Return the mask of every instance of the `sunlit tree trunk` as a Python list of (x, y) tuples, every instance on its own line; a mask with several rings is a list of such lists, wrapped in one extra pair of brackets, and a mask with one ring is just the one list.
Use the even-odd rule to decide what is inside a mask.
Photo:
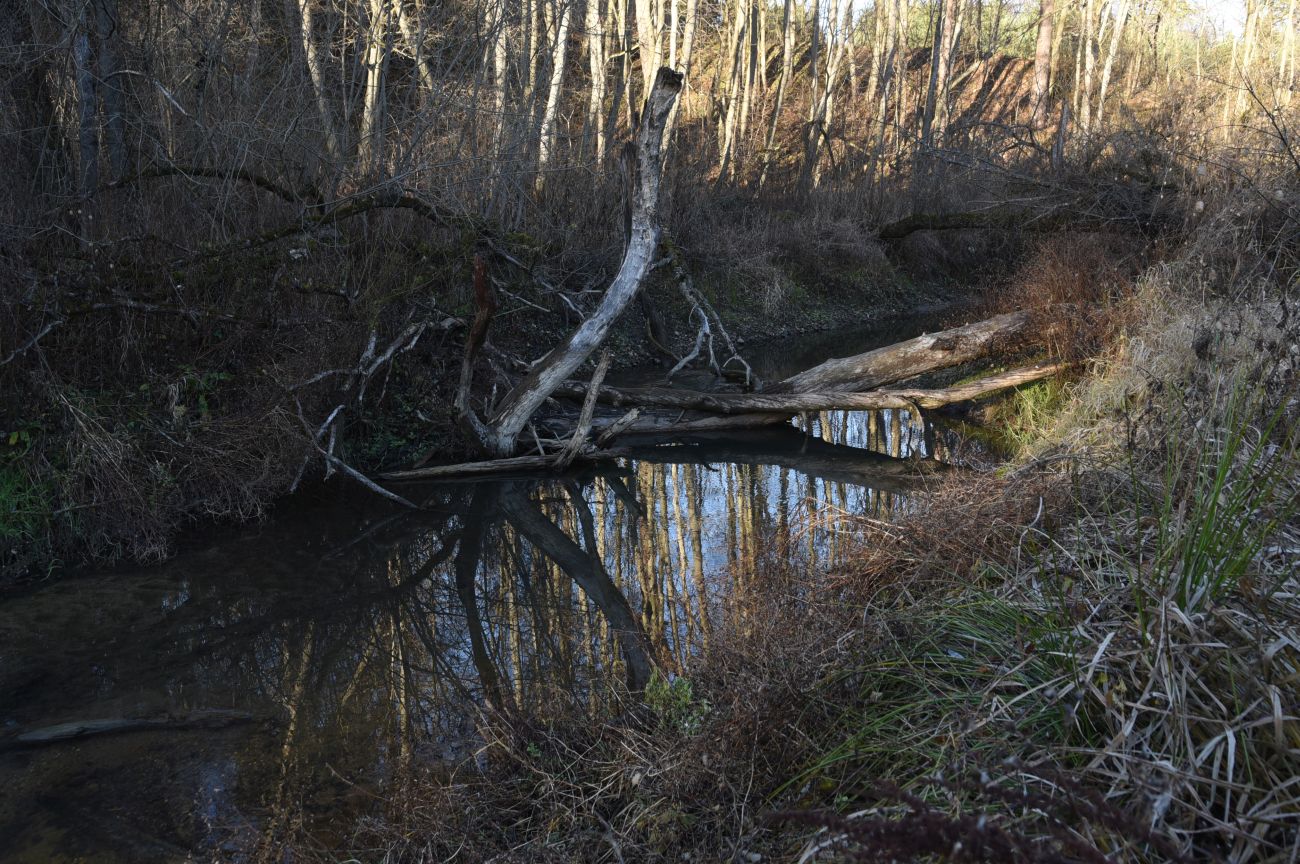
[(1079, 81), (1077, 85), (1080, 129), (1086, 136), (1091, 130), (1093, 84), (1096, 48), (1095, 19), (1095, 0), (1086, 0), (1081, 7), (1082, 21), (1082, 34), (1081, 38), (1082, 66)]
[(1096, 124), (1099, 130), (1102, 126), (1105, 110), (1105, 105), (1114, 63), (1128, 18), (1128, 0), (1119, 0), (1113, 8), (1114, 19), (1111, 24), (1110, 42), (1104, 62), (1099, 86), (1096, 117)]
[(1034, 59), (1034, 84), (1032, 118), (1031, 122), (1034, 129), (1043, 129), (1046, 125), (1049, 112), (1049, 92), (1051, 76), (1054, 14), (1055, 0), (1040, 0), (1040, 10)]
[(759, 179), (760, 188), (765, 183), (774, 151), (775, 139), (792, 71), (794, 52), (794, 32), (792, 19), (793, 7), (793, 0), (784, 0), (784, 10), (782, 26), (781, 71), (778, 81), (774, 104), (770, 118), (764, 147), (762, 167)]
[(643, 86), (642, 95), (649, 93), (657, 71), (662, 64), (662, 21), (661, 12), (651, 0), (633, 0), (636, 18), (637, 38), (639, 48)]
[(541, 189), (544, 182), (545, 172), (550, 168), (556, 142), (556, 117), (560, 100), (567, 55), (567, 48), (572, 8), (571, 0), (563, 0), (564, 4), (557, 26), (548, 91), (539, 137), (539, 147), (537, 189)]
[(605, 69), (606, 65), (604, 29), (604, 10), (605, 0), (586, 0), (584, 25), (587, 32), (588, 63), (590, 79), (589, 100), (586, 123), (587, 138), (593, 143), (596, 163), (603, 165), (606, 147), (603, 112), (605, 99)]

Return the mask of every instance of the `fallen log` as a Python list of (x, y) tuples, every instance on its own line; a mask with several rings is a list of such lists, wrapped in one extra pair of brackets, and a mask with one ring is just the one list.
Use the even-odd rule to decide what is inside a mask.
[(18, 734), (0, 746), (10, 747), (33, 747), (96, 736), (129, 732), (202, 728), (217, 728), (254, 721), (254, 716), (248, 712), (218, 709), (192, 711), (186, 714), (144, 718), (132, 718), (118, 717), (66, 722)]
[(474, 462), (440, 465), (388, 472), (379, 475), (382, 480), (431, 480), (480, 477), (519, 472), (547, 471), (560, 468), (560, 458), (562, 454), (548, 454), (501, 458)]
[[(658, 388), (619, 389), (602, 387), (597, 395), (600, 401), (619, 407), (630, 406), (700, 411), (723, 415), (770, 413), (786, 417), (798, 413), (835, 410), (931, 409), (957, 402), (973, 399), (1005, 389), (1049, 377), (1066, 369), (1068, 364), (1048, 362), (996, 374), (951, 388), (874, 390), (868, 392), (740, 393), (716, 393)], [(566, 395), (581, 397), (589, 394), (588, 385), (572, 383), (558, 391)]]
[(1051, 333), (1042, 326), (1043, 318), (1023, 311), (1003, 314), (959, 327), (917, 337), (850, 357), (830, 360), (788, 378), (763, 392), (771, 393), (836, 392), (846, 391), (865, 392), (926, 373), (976, 360), (998, 351), (1012, 350), (1041, 342)]
[(772, 430), (740, 430), (720, 436), (699, 435), (683, 437), (671, 444), (631, 444), (619, 449), (629, 459), (656, 464), (710, 463), (725, 462), (736, 464), (787, 468), (816, 479), (850, 483), (888, 492), (912, 492), (929, 477), (960, 470), (936, 461), (893, 457), (872, 450), (827, 442), (807, 435), (791, 426)]
[(1063, 209), (1035, 213), (1011, 208), (997, 208), (984, 210), (943, 213), (915, 213), (882, 226), (877, 235), (883, 241), (898, 241), (920, 231), (975, 230), (1001, 230), (1005, 231), (1047, 233), (1068, 230), (1097, 233), (1140, 230), (1148, 230), (1154, 227), (1151, 219), (1113, 216), (1109, 218)]

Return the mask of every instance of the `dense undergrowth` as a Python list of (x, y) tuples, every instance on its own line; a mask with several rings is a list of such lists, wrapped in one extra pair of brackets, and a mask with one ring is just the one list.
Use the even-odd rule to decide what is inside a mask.
[[(596, 724), (590, 716), (485, 717), (486, 744), (478, 762), (446, 775), (410, 778), (394, 789), (383, 812), (360, 823), (350, 842), (360, 860), (707, 861), (1285, 861), (1294, 858), (1300, 823), (1300, 450), (1297, 384), (1300, 337), (1289, 276), (1268, 265), (1269, 251), (1240, 238), (1260, 211), (1241, 206), (1231, 233), (1209, 219), (1182, 247), (1134, 268), (1087, 245), (1046, 245), (1007, 287), (1004, 304), (1033, 297), (1098, 301), (1104, 312), (1069, 337), (1088, 359), (1071, 379), (1036, 385), (987, 410), (987, 417), (1012, 428), (1016, 456), (999, 471), (945, 481), (916, 513), (894, 525), (862, 521), (855, 565), (827, 574), (800, 573), (774, 554), (689, 669)], [(1069, 298), (1061, 279), (1086, 270), (1090, 296)], [(1099, 292), (1098, 261), (1114, 276)]]

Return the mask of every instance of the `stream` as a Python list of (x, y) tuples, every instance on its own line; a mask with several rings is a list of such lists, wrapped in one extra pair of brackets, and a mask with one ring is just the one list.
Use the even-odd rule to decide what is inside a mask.
[[(67, 573), (0, 601), (0, 862), (166, 862), (198, 859), (245, 860), (264, 836), (300, 819), (327, 841), (369, 809), (386, 784), (414, 765), (473, 768), (483, 707), (522, 707), (544, 716), (550, 705), (599, 711), (646, 679), (651, 660), (684, 669), (721, 620), (744, 613), (746, 584), (774, 566), (815, 574), (835, 566), (851, 549), (844, 539), (857, 519), (890, 520), (907, 511), (945, 464), (979, 457), (978, 445), (903, 412), (832, 412), (768, 430), (688, 440), (632, 442), (632, 457), (615, 466), (557, 478), (520, 477), (400, 488), (425, 507), (415, 513), (343, 485), (284, 502), (261, 524), (210, 532), (163, 565)], [(796, 356), (784, 341), (748, 347), (757, 374), (770, 381), (829, 356), (844, 356), (936, 328), (931, 318), (821, 336)], [(133, 722), (118, 729), (52, 728), (88, 721)], [(642, 370), (621, 380), (648, 380), (663, 371)], [(69, 740), (31, 741), (39, 733)]]

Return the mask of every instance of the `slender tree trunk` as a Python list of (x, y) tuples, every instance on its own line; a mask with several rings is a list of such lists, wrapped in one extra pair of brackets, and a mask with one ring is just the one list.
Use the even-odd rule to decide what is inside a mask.
[(937, 17), (933, 30), (930, 73), (922, 122), (921, 142), (926, 148), (933, 147), (936, 134), (942, 135), (945, 111), (940, 110), (940, 103), (946, 103), (953, 37), (958, 0), (942, 0), (937, 9)]
[(1086, 136), (1091, 130), (1091, 112), (1097, 36), (1095, 32), (1095, 0), (1086, 0), (1081, 8), (1083, 19), (1081, 49), (1083, 53), (1082, 73), (1079, 84), (1079, 97), (1078, 95), (1080, 129)]
[(770, 118), (764, 149), (762, 167), (759, 179), (760, 188), (765, 183), (773, 154), (776, 134), (784, 104), (786, 93), (792, 73), (794, 49), (794, 32), (792, 24), (793, 0), (785, 0), (782, 30), (781, 69), (774, 105)]
[(734, 12), (728, 32), (729, 36), (726, 46), (726, 87), (724, 99), (725, 108), (721, 121), (719, 155), (719, 167), (720, 177), (730, 176), (740, 98), (739, 92), (743, 85), (743, 47), (748, 18), (743, 5), (746, 0), (734, 0)]
[(77, 28), (72, 45), (78, 105), (79, 129), (78, 135), (79, 151), (79, 181), (80, 193), (83, 199), (83, 234), (92, 220), (88, 215), (93, 202), (90, 200), (99, 186), (99, 145), (96, 78), (94, 70), (91, 37), (84, 19)]
[(888, 40), (890, 35), (886, 31), (887, 11), (884, 7), (893, 8), (892, 0), (877, 0), (873, 12), (873, 29), (871, 58), (865, 94), (870, 103), (875, 101), (881, 80), (884, 76), (884, 67), (888, 59)]
[(539, 192), (544, 182), (545, 172), (549, 169), (556, 142), (556, 119), (561, 93), (566, 64), (569, 29), (573, 4), (572, 0), (561, 0), (564, 4), (557, 27), (548, 92), (539, 137), (538, 177), (536, 186)]
[(651, 0), (633, 0), (635, 8), (637, 35), (643, 83), (642, 94), (649, 94), (656, 72), (661, 65), (662, 47), (661, 33), (662, 22)]
[(679, 15), (679, 0), (664, 0), (668, 3), (669, 13), (669, 22), (668, 26), (669, 38), (669, 57), (668, 62), (669, 68), (679, 69), (678, 56), (679, 28), (680, 24)]
[(425, 96), (426, 104), (431, 104), (433, 95), (436, 89), (436, 80), (434, 72), (424, 52), (424, 38), (425, 29), (422, 15), (417, 14), (417, 20), (412, 20), (405, 10), (403, 0), (391, 0), (396, 15), (399, 32), (411, 53)]
[(105, 133), (111, 180), (119, 181), (126, 175), (128, 168), (125, 116), (125, 98), (119, 64), (120, 19), (118, 13), (117, 0), (94, 0), (97, 37), (98, 67), (105, 118)]
[(298, 32), (289, 36), (297, 44), (302, 61), (307, 69), (319, 120), (326, 153), (331, 163), (331, 171), (337, 171), (341, 166), (341, 148), (334, 128), (333, 115), (325, 89), (324, 71), (314, 34), (313, 0), (286, 0), (286, 15), (298, 25)]
[(384, 75), (389, 39), (390, 8), (386, 0), (370, 0), (365, 30), (366, 38), (364, 56), (365, 80), (362, 117), (358, 143), (357, 159), (360, 173), (370, 179), (378, 168), (384, 122)]
[(1106, 100), (1113, 68), (1128, 17), (1128, 0), (1118, 0), (1118, 4), (1114, 8), (1114, 19), (1111, 23), (1111, 37), (1103, 67), (1099, 87), (1096, 116), (1096, 125), (1100, 130), (1104, 117)]
[(1046, 126), (1049, 110), (1049, 93), (1051, 76), (1054, 14), (1055, 0), (1040, 0), (1040, 13), (1034, 59), (1034, 87), (1031, 125), (1035, 129), (1041, 129)]
[(603, 126), (605, 94), (605, 70), (606, 62), (604, 33), (604, 0), (586, 0), (585, 28), (587, 32), (588, 57), (590, 81), (589, 102), (586, 125), (588, 138), (594, 142), (595, 160), (598, 166), (604, 163), (606, 140)]

